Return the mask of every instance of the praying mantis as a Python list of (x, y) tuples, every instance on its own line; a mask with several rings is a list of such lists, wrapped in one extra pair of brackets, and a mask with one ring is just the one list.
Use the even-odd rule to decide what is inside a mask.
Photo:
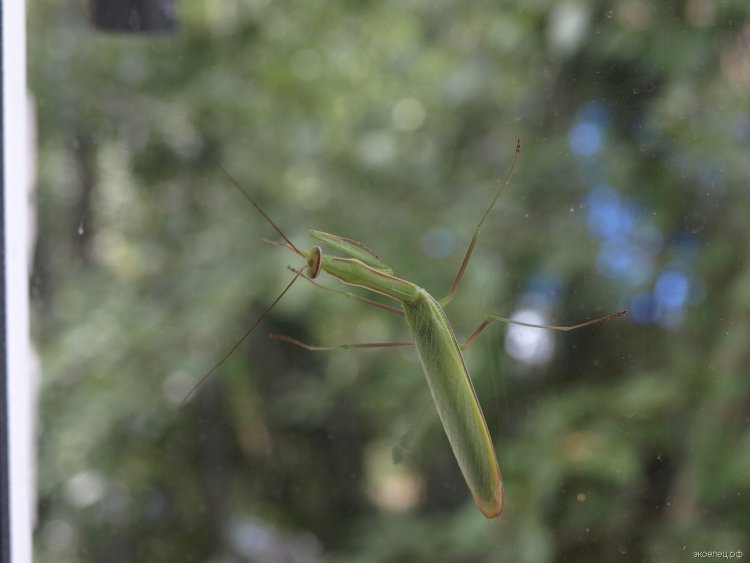
[[(482, 227), (499, 198), (509, 184), (517, 165), (521, 144), (519, 138), (509, 171), (479, 222), (448, 294), (439, 300), (417, 285), (394, 275), (392, 269), (362, 243), (348, 238), (311, 229), (308, 235), (320, 243), (305, 251), (299, 249), (272, 220), (250, 194), (219, 164), (229, 180), (282, 238), (284, 242), (274, 243), (289, 250), (305, 261), (303, 269), (290, 268), (295, 275), (271, 304), (216, 365), (204, 376), (183, 401), (184, 404), (196, 388), (217, 370), (266, 317), (300, 277), (316, 285), (404, 317), (414, 341), (347, 344), (336, 346), (314, 346), (287, 336), (275, 335), (271, 337), (311, 351), (320, 351), (351, 348), (379, 348), (415, 346), (440, 419), (460, 469), (475, 503), (483, 515), (489, 519), (500, 515), (504, 502), (503, 481), (490, 434), (461, 352), (472, 345), (486, 327), (497, 321), (531, 327), (563, 331), (573, 330), (625, 315), (627, 311), (617, 312), (572, 326), (535, 325), (497, 316), (488, 316), (471, 334), (463, 344), (458, 343), (444, 309), (453, 299), (461, 283), (476, 245)], [(392, 306), (358, 295), (319, 285), (314, 281), (323, 272), (345, 284), (379, 294), (397, 302), (399, 307)], [(343, 256), (324, 254), (321, 244), (340, 252)]]

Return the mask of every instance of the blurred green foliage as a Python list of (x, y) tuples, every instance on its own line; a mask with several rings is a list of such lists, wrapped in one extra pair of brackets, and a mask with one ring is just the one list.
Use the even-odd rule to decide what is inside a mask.
[[(37, 562), (311, 561), (686, 561), (698, 550), (750, 551), (750, 276), (748, 222), (750, 162), (750, 23), (745, 1), (609, 2), (290, 2), (269, 0), (179, 3), (179, 33), (158, 37), (101, 34), (89, 27), (82, 3), (35, 0), (29, 5), (30, 79), (38, 113), (39, 171), (36, 197), (39, 228), (32, 285), (37, 343), (42, 360), (36, 558)], [(637, 315), (555, 338), (554, 356), (537, 366), (515, 359), (504, 350), (506, 327), (492, 327), (466, 355), (506, 479), (506, 509), (499, 520), (486, 521), (474, 507), (443, 433), (413, 350), (370, 350), (312, 354), (266, 338), (269, 331), (324, 344), (404, 339), (405, 323), (380, 311), (299, 282), (256, 332), (184, 408), (179, 402), (284, 287), (296, 257), (261, 240), (277, 236), (221, 175), (216, 161), (229, 169), (298, 245), (311, 227), (362, 240), (402, 276), (441, 296), (447, 291), (476, 224), (511, 161), (516, 137), (524, 139), (519, 171), (486, 225), (460, 294), (447, 310), (461, 339), (488, 313), (507, 314), (527, 306), (536, 279), (557, 279), (546, 309), (556, 324), (573, 323), (631, 305)], [(623, 248), (592, 235), (591, 193), (600, 184), (612, 185), (637, 221), (629, 245), (653, 242), (646, 267), (606, 270)], [(684, 307), (663, 318), (647, 295), (675, 296), (660, 273), (678, 264), (692, 279)]]

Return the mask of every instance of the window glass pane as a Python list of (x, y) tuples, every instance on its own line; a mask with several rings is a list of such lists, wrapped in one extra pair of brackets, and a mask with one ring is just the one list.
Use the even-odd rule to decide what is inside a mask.
[[(714, 550), (750, 552), (747, 535), (750, 455), (748, 354), (750, 289), (748, 254), (750, 27), (745, 2), (382, 2), (181, 1), (173, 33), (110, 33), (92, 27), (85, 3), (36, 0), (29, 5), (29, 74), (38, 116), (39, 169), (36, 201), (39, 224), (32, 281), (35, 338), (42, 358), (38, 524), (35, 545), (37, 561), (542, 561), (675, 560)], [(320, 242), (307, 236), (311, 228), (362, 242), (399, 276), (440, 298), (448, 293), (476, 226), (511, 167), (517, 138), (523, 140), (516, 174), (487, 218), (460, 287), (445, 312), (461, 342), (490, 314), (534, 324), (573, 325), (627, 308), (629, 315), (567, 333), (492, 323), (464, 354), (504, 478), (505, 508), (499, 519), (486, 519), (477, 509), (444, 431), (415, 350), (411, 347), (308, 351), (269, 333), (321, 346), (412, 340), (404, 317), (298, 280), (242, 344), (183, 404), (191, 390), (262, 315), (305, 264), (221, 169), (225, 169), (303, 254)], [(417, 337), (453, 383), (464, 375), (448, 366), (452, 351), (422, 326)], [(316, 282), (396, 307), (397, 302), (322, 274)], [(462, 409), (468, 436), (484, 430)], [(479, 456), (469, 461), (469, 472), (493, 460)]]

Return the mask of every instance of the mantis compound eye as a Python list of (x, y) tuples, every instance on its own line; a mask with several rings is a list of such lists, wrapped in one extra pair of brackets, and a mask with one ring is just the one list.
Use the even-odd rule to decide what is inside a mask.
[(315, 279), (318, 275), (320, 271), (322, 259), (322, 250), (320, 246), (316, 246), (311, 249), (307, 264), (308, 264), (307, 276), (311, 279)]

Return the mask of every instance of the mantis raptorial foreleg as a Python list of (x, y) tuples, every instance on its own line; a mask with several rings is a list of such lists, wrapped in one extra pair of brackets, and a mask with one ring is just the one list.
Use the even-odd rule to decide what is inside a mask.
[(403, 311), (399, 308), (387, 305), (371, 299), (349, 292), (329, 287), (318, 283), (304, 274), (301, 270), (297, 270), (288, 266), (289, 270), (300, 275), (304, 279), (316, 287), (329, 292), (339, 294), (362, 303), (370, 305), (400, 316), (404, 315)]

